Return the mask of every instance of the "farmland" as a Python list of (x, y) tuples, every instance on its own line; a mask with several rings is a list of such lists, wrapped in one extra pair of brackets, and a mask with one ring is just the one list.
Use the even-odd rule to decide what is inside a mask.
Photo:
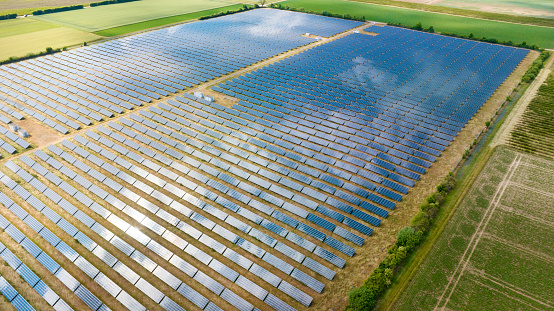
[(8, 36), (0, 37), (0, 44), (2, 48), (0, 51), (0, 59), (3, 60), (13, 56), (23, 56), (29, 53), (37, 53), (43, 51), (48, 47), (57, 48), (62, 48), (68, 46), (83, 44), (83, 42), (92, 41), (103, 38), (97, 35), (65, 27), (51, 27), (47, 25), (48, 29)]
[(509, 139), (509, 144), (522, 151), (554, 158), (554, 117), (552, 113), (554, 106), (554, 74), (550, 74), (545, 83), (540, 86), (538, 92), (527, 107), (523, 115), (519, 120)]
[(301, 8), (318, 12), (326, 11), (341, 14), (349, 14), (352, 16), (364, 16), (368, 20), (388, 23), (386, 22), (400, 23), (405, 25), (412, 26), (421, 22), (425, 29), (430, 26), (434, 27), (435, 31), (441, 32), (447, 32), (468, 35), (472, 33), (477, 37), (483, 37), (495, 38), (501, 41), (506, 41), (510, 40), (515, 43), (519, 43), (524, 41), (530, 44), (536, 44), (543, 48), (554, 48), (554, 31), (550, 28), (527, 25), (523, 25), (456, 16), (442, 14), (395, 7), (356, 2), (352, 1), (318, 0), (287, 0), (279, 4), (297, 8)]
[(0, 0), (0, 15), (15, 13), (19, 15), (30, 14), (36, 10), (42, 10), (52, 8), (67, 6), (82, 4), (84, 5), (96, 1), (86, 0), (28, 0), (24, 1), (16, 0)]
[(546, 18), (554, 18), (554, 5), (551, 1), (545, 0), (534, 0), (526, 1), (518, 0), (514, 1), (492, 0), (467, 0), (463, 1), (455, 0), (408, 0), (411, 2), (437, 5), (442, 6), (491, 12), (517, 15), (532, 16)]
[(219, 8), (211, 9), (203, 11), (173, 16), (146, 21), (138, 23), (134, 23), (122, 26), (111, 28), (106, 29), (95, 32), (95, 34), (102, 36), (109, 37), (121, 35), (130, 33), (146, 29), (163, 26), (171, 24), (183, 22), (196, 19), (205, 16), (222, 12), (229, 10), (233, 11), (238, 9), (243, 6), (238, 4)]
[(497, 310), (522, 309), (552, 310), (553, 270), (549, 268), (553, 255), (551, 241), (542, 237), (554, 235), (551, 222), (546, 220), (553, 213), (552, 206), (554, 180), (552, 176), (553, 162), (540, 158), (520, 153), (500, 145), (495, 151), (463, 200), (405, 291), (392, 309), (397, 310), (427, 310), (444, 308), (459, 310), (478, 310), (491, 308)]
[(56, 13), (33, 17), (35, 19), (84, 31), (93, 32), (110, 28), (162, 18), (196, 12), (231, 5), (236, 3), (224, 0), (195, 0), (191, 1), (169, 0), (142, 0), (140, 1), (123, 3), (106, 6), (95, 7), (82, 10)]

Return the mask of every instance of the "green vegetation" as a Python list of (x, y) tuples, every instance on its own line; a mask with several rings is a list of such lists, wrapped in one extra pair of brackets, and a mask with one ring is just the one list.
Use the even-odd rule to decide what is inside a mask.
[[(29, 31), (35, 29), (37, 30), (25, 33), (17, 33), (25, 31), (22, 29), (15, 29), (12, 36), (4, 36), (0, 31), (0, 45), (2, 48), (0, 51), (0, 60), (6, 60), (11, 57), (22, 57), (31, 53), (38, 53), (45, 50), (47, 46), (55, 49), (81, 44), (85, 41), (94, 41), (102, 38), (100, 36), (65, 27), (57, 27), (50, 24), (41, 22), (33, 23), (25, 23), (26, 19), (17, 19), (4, 22), (15, 22), (11, 28), (16, 27), (21, 20), (23, 28), (30, 27)], [(46, 28), (43, 30), (39, 29)]]
[(114, 4), (121, 3), (137, 1), (140, 1), (138, 0), (105, 0), (107, 1), (94, 2), (90, 4), (90, 7), (94, 7), (98, 6)]
[[(394, 310), (430, 310), (436, 308), (444, 308), (450, 310), (506, 310), (529, 309), (552, 310), (544, 302), (551, 301), (554, 285), (554, 270), (542, 259), (552, 257), (552, 241), (545, 241), (544, 237), (554, 234), (552, 229), (540, 219), (549, 219), (544, 207), (552, 203), (552, 199), (540, 193), (541, 185), (528, 183), (535, 174), (531, 174), (529, 166), (517, 163), (537, 161), (541, 166), (536, 168), (541, 174), (543, 183), (554, 183), (554, 177), (544, 172), (542, 167), (549, 162), (536, 158), (527, 158), (505, 147), (497, 147), (488, 161), (484, 169), (475, 173), (479, 174), (475, 182), (467, 183), (471, 187), (454, 206), (455, 210), (453, 215), (415, 273), (409, 276), (406, 288), (394, 305)], [(520, 183), (530, 187), (539, 186), (538, 190), (518, 188)], [(477, 232), (482, 232), (480, 239), (472, 239)], [(519, 184), (505, 183), (510, 179)], [(474, 247), (474, 253), (465, 251)], [(460, 263), (469, 263), (462, 268)]]
[(369, 20), (386, 23), (397, 23), (405, 25), (414, 25), (421, 22), (423, 28), (434, 27), (434, 31), (470, 36), (471, 32), (476, 37), (494, 38), (499, 41), (525, 42), (530, 45), (534, 44), (544, 48), (554, 48), (554, 32), (552, 28), (515, 24), (503, 22), (448, 15), (402, 8), (349, 1), (337, 0), (287, 0), (279, 4), (297, 10), (302, 9), (307, 12), (320, 12), (327, 11), (335, 14), (348, 15), (359, 17), (365, 16)]
[(47, 47), (45, 51), (43, 51), (36, 53), (29, 53), (26, 55), (22, 57), (13, 56), (8, 58), (7, 60), (0, 61), (0, 65), (2, 65), (29, 59), (35, 58), (41, 56), (47, 55), (59, 52), (63, 50), (66, 50), (66, 48), (60, 48), (54, 49), (50, 47)]
[(199, 18), (199, 20), (204, 20), (228, 15), (246, 11), (254, 9), (260, 7), (257, 5), (253, 6), (243, 5), (243, 6), (239, 8), (236, 10), (230, 10), (213, 13), (210, 15), (206, 15)]
[(17, 19), (2, 21), (0, 23), (0, 38), (2, 38), (19, 35), (56, 28), (59, 28), (59, 26), (44, 22), (32, 19), (26, 18), (24, 19)]
[[(401, 1), (379, 0), (353, 0), (359, 2), (399, 7), (416, 10), (439, 13), (484, 19), (524, 24), (554, 27), (554, 19), (549, 18), (545, 18), (525, 16), (519, 16), (507, 14), (487, 12), (483, 10), (464, 9), (435, 5), (431, 5), (420, 3)], [(501, 0), (503, 6), (506, 6), (506, 0)], [(455, 1), (458, 3), (462, 3), (466, 5), (466, 1)], [(481, 3), (485, 2), (487, 0), (477, 0)]]
[(85, 7), (82, 5), (75, 5), (71, 6), (61, 7), (56, 8), (41, 10), (39, 10), (33, 11), (33, 15), (38, 16), (36, 15), (41, 15), (59, 12), (63, 12), (77, 10), (82, 9)]
[(17, 16), (17, 14), (8, 14), (4, 15), (0, 15), (0, 20), (15, 19)]
[(554, 74), (550, 74), (546, 81), (539, 88), (538, 92), (529, 104), (524, 113), (521, 119), (512, 132), (509, 141), (510, 145), (524, 152), (538, 154), (554, 158)]
[(125, 34), (143, 30), (182, 22), (201, 18), (201, 17), (227, 11), (232, 11), (238, 9), (243, 6), (237, 4), (220, 8), (185, 14), (152, 20), (133, 24), (116, 27), (103, 30), (94, 33), (101, 36), (110, 37), (117, 36)]
[(384, 290), (392, 284), (394, 273), (401, 263), (410, 255), (412, 250), (423, 240), (430, 226), (437, 215), (448, 194), (456, 187), (456, 180), (452, 174), (449, 174), (437, 188), (437, 191), (428, 197), (425, 202), (421, 204), (420, 210), (412, 219), (409, 227), (405, 227), (398, 231), (396, 243), (388, 250), (388, 254), (361, 287), (352, 290), (349, 295), (349, 303), (345, 310), (350, 311), (365, 311), (373, 309)]
[(92, 7), (85, 10), (81, 10), (31, 17), (44, 21), (89, 32), (93, 32), (126, 25), (134, 24), (151, 20), (201, 11), (227, 6), (231, 3), (226, 0), (189, 0), (185, 1), (179, 0), (143, 0), (103, 6)]
[(551, 53), (547, 51), (543, 51), (539, 56), (532, 64), (522, 79), (522, 82), (529, 82), (535, 79), (541, 69), (543, 68), (544, 64), (549, 57)]

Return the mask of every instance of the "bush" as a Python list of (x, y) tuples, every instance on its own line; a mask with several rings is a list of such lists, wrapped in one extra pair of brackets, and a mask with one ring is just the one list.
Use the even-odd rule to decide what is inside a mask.
[(83, 9), (84, 6), (82, 5), (72, 5), (74, 6), (70, 6), (55, 8), (42, 10), (38, 10), (33, 12), (33, 15), (42, 15), (52, 13), (68, 11), (74, 10)]
[(17, 16), (17, 14), (13, 13), (15, 14), (0, 15), (0, 20), (2, 20), (15, 19)]
[(89, 5), (92, 7), (93, 7), (105, 5), (121, 3), (131, 2), (136, 1), (140, 1), (138, 0), (106, 0), (108, 1), (94, 2)]
[(357, 311), (368, 311), (374, 308), (378, 299), (383, 292), (392, 282), (394, 276), (394, 272), (398, 267), (409, 255), (411, 251), (423, 241), (425, 233), (436, 216), (442, 203), (449, 192), (453, 190), (456, 185), (456, 180), (450, 172), (437, 188), (438, 191), (428, 197), (426, 201), (421, 204), (420, 211), (413, 218), (410, 226), (400, 229), (397, 234), (397, 239), (394, 245), (389, 248), (387, 256), (385, 258), (367, 279), (362, 286), (353, 290), (349, 294), (349, 303), (344, 310)]
[(56, 53), (61, 51), (61, 49), (54, 49), (50, 47), (49, 47), (45, 49), (47, 50), (37, 53), (29, 53), (22, 57), (18, 57), (14, 56), (10, 57), (6, 60), (0, 61), (0, 65), (8, 64), (11, 63), (23, 60), (30, 59), (45, 55), (50, 54)]
[(240, 8), (238, 10), (230, 11), (215, 13), (212, 14), (207, 16), (203, 16), (198, 19), (201, 20), (205, 20), (217, 17), (224, 16), (237, 13), (254, 9), (259, 7), (257, 4), (253, 6), (244, 5)]
[(522, 79), (522, 82), (529, 82), (535, 79), (541, 69), (543, 68), (544, 64), (550, 55), (551, 54), (547, 51), (543, 51), (539, 56), (532, 64), (525, 74)]
[(376, 301), (375, 296), (371, 294), (370, 290), (366, 286), (362, 286), (354, 289), (349, 293), (349, 310), (358, 311), (371, 310), (375, 305)]

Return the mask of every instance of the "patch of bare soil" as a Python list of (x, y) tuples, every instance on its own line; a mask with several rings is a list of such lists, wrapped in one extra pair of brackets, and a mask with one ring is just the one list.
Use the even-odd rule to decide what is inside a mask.
[(30, 136), (24, 139), (31, 144), (36, 147), (41, 148), (45, 147), (53, 143), (61, 140), (64, 136), (53, 129), (48, 127), (44, 124), (39, 122), (35, 119), (31, 117), (27, 117), (24, 119), (16, 122), (21, 128), (27, 130)]

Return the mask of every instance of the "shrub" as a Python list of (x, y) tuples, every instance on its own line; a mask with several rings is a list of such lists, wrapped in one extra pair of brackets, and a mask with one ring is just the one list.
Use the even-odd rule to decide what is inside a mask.
[(140, 1), (138, 0), (106, 0), (108, 1), (94, 2), (89, 5), (92, 7), (93, 7), (105, 5), (121, 3), (137, 1)]
[(375, 296), (371, 294), (370, 290), (366, 286), (362, 286), (354, 289), (349, 293), (349, 310), (358, 311), (371, 310), (375, 305), (376, 301)]
[(33, 15), (42, 15), (52, 13), (68, 11), (74, 10), (83, 9), (84, 6), (82, 5), (75, 5), (71, 6), (61, 7), (55, 8), (42, 10), (38, 10), (33, 12)]
[(13, 13), (15, 14), (0, 15), (0, 20), (15, 19), (17, 16), (17, 14)]
[(388, 249), (388, 253), (386, 257), (366, 280), (362, 286), (353, 290), (349, 294), (349, 303), (344, 310), (357, 311), (367, 311), (372, 310), (375, 306), (379, 297), (388, 286), (392, 284), (394, 272), (398, 267), (409, 255), (411, 251), (423, 241), (425, 233), (436, 216), (440, 207), (448, 193), (453, 190), (456, 185), (456, 180), (450, 172), (437, 188), (438, 191), (428, 197), (420, 206), (420, 212), (414, 216), (410, 226), (401, 228), (397, 234), (397, 239), (394, 245)]

